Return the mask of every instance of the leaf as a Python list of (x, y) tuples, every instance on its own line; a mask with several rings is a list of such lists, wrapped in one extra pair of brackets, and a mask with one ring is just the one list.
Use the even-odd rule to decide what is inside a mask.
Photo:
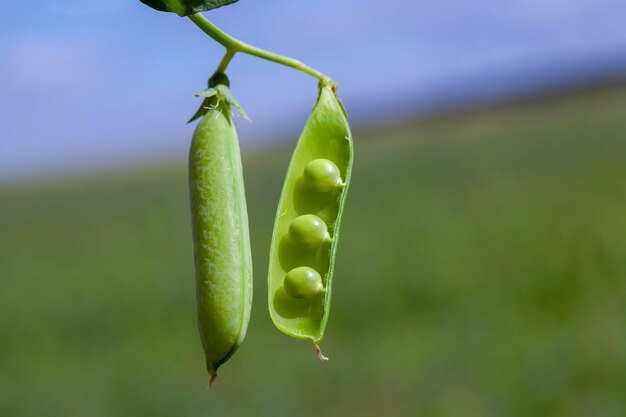
[(185, 16), (205, 11), (207, 11), (234, 3), (239, 0), (139, 0), (143, 3), (152, 8), (160, 11), (176, 13), (181, 16)]
[(235, 107), (239, 114), (247, 120), (250, 121), (250, 119), (244, 110), (231, 93), (229, 88), (225, 85), (221, 84), (214, 87), (218, 92), (218, 96), (234, 107)]
[(193, 94), (198, 97), (202, 96), (201, 97), (209, 98), (217, 94), (217, 90), (214, 88), (208, 88), (208, 89), (200, 93)]
[(208, 84), (215, 85), (200, 93), (196, 93), (195, 96), (200, 97), (205, 97), (200, 107), (187, 123), (190, 123), (206, 114), (211, 109), (216, 107), (221, 100), (222, 100), (229, 105), (235, 107), (239, 114), (247, 120), (250, 120), (248, 116), (232, 94), (229, 88), (226, 84), (228, 81), (224, 74), (220, 74), (224, 77), (221, 78), (213, 76)]
[(213, 97), (218, 95), (218, 91), (214, 88), (210, 88), (200, 93), (196, 93), (195, 96), (205, 97), (201, 105), (194, 115), (189, 119), (187, 123), (190, 123), (199, 118), (205, 115), (211, 107), (212, 108), (215, 104), (215, 100)]
[(209, 108), (209, 104), (210, 104), (208, 99), (205, 99), (201, 105), (191, 118), (187, 121), (188, 124), (198, 119), (206, 114)]

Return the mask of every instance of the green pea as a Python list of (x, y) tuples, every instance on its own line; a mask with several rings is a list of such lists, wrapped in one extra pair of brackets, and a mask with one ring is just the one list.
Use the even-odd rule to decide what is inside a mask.
[[(231, 115), (231, 104), (225, 96), (217, 93), (207, 99), (203, 108), (203, 116), (194, 133), (189, 154), (189, 181), (196, 281), (198, 326), (212, 383), (216, 377), (218, 367), (229, 359), (243, 341), (247, 329), (252, 298), (252, 271), (247, 214), (239, 146), (237, 135)], [(222, 91), (227, 88), (227, 79), (222, 76), (219, 85), (210, 85)]]
[(334, 162), (327, 159), (320, 158), (312, 161), (307, 164), (304, 170), (304, 180), (309, 186), (318, 191), (323, 192), (329, 192), (342, 185), (341, 176), (339, 169)]
[(289, 226), (289, 234), (293, 241), (309, 246), (315, 246), (331, 240), (326, 225), (323, 220), (316, 216), (311, 214), (305, 214), (294, 219)]
[(279, 330), (292, 337), (312, 341), (316, 346), (320, 359), (326, 359), (319, 350), (329, 315), (332, 281), (341, 219), (349, 182), (353, 157), (352, 137), (345, 112), (332, 87), (321, 84), (317, 101), (298, 141), (287, 171), (278, 206), (270, 252), (268, 283), (269, 310), (273, 322)]
[(286, 294), (294, 298), (311, 298), (325, 291), (322, 283), (322, 279), (319, 273), (310, 267), (303, 266), (301, 267), (295, 268), (288, 272), (284, 279), (283, 286)]

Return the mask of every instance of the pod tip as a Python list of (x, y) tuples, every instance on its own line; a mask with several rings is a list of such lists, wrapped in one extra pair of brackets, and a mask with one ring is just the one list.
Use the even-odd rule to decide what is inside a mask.
[(216, 373), (212, 373), (210, 379), (209, 383), (207, 387), (207, 390), (210, 390), (212, 387), (217, 377), (217, 375)]
[(328, 357), (324, 356), (318, 344), (315, 344), (315, 348), (317, 356), (320, 361), (328, 361), (329, 359)]

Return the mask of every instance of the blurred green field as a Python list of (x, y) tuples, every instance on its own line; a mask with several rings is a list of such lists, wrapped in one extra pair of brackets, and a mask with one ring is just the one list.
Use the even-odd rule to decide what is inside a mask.
[(0, 190), (0, 416), (153, 416), (290, 416), (468, 416), (625, 416), (626, 404), (626, 87), (614, 87), (576, 95), (355, 132), (355, 169), (342, 232), (330, 320), (323, 348), (331, 361), (318, 363), (311, 345), (286, 337), (271, 326), (266, 307), (266, 266), (274, 211), (291, 149), (247, 154), (244, 162), (255, 270), (255, 296), (248, 338), (237, 354), (222, 369), (213, 391), (206, 393), (207, 376), (196, 327), (190, 227), (184, 166), (94, 178)]

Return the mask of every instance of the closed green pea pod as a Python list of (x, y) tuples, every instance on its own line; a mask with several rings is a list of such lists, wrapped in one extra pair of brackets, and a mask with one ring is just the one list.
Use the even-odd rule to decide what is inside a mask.
[(277, 328), (289, 336), (312, 341), (316, 346), (320, 359), (327, 359), (320, 353), (318, 345), (322, 340), (329, 313), (333, 272), (341, 218), (349, 183), (353, 157), (352, 137), (345, 112), (331, 85), (321, 85), (317, 101), (298, 141), (288, 168), (278, 206), (270, 252), (268, 280), (268, 301), (271, 318)]
[(244, 339), (249, 319), (252, 296), (252, 271), (247, 214), (241, 161), (237, 135), (231, 115), (230, 93), (220, 94), (227, 91), (227, 78), (222, 74), (210, 81), (211, 93), (207, 95), (199, 116), (203, 116), (194, 133), (189, 155), (189, 182), (196, 277), (198, 326), (212, 383), (216, 377), (218, 367), (231, 357)]

